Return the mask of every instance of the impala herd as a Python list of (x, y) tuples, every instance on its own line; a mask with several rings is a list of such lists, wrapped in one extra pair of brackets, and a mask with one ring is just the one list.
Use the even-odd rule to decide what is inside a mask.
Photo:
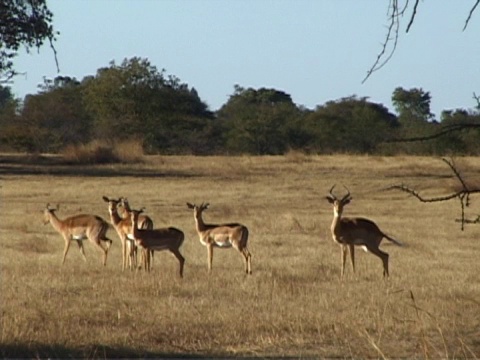
[[(181, 230), (174, 227), (154, 228), (152, 219), (143, 213), (145, 209), (135, 210), (131, 209), (127, 199), (123, 197), (114, 199), (103, 196), (103, 201), (107, 203), (110, 222), (120, 238), (122, 250), (122, 270), (143, 268), (147, 272), (151, 271), (154, 252), (167, 250), (175, 256), (179, 263), (179, 276), (183, 277), (185, 259), (180, 251), (185, 235)], [(331, 226), (332, 239), (341, 246), (341, 277), (344, 277), (347, 250), (349, 252), (353, 271), (355, 271), (355, 246), (359, 246), (382, 259), (384, 277), (389, 277), (388, 260), (390, 255), (379, 249), (380, 242), (385, 238), (397, 245), (402, 246), (400, 242), (383, 233), (374, 222), (365, 218), (350, 218), (342, 217), (343, 209), (352, 199), (350, 192), (346, 187), (347, 194), (339, 199), (333, 193), (335, 184), (330, 190), (326, 198), (333, 207), (333, 220)], [(83, 245), (83, 241), (87, 239), (102, 252), (102, 264), (106, 265), (107, 255), (113, 241), (106, 236), (109, 225), (104, 219), (96, 215), (82, 214), (72, 216), (62, 220), (58, 218), (55, 212), (59, 208), (51, 208), (48, 203), (44, 211), (44, 224), (50, 223), (57, 232), (61, 234), (65, 242), (62, 264), (64, 264), (71, 242), (76, 241), (84, 260), (86, 261)], [(194, 219), (200, 242), (207, 248), (208, 260), (208, 273), (212, 271), (213, 252), (214, 248), (226, 249), (234, 247), (244, 258), (245, 274), (252, 274), (251, 263), (251, 255), (248, 249), (248, 242), (249, 232), (247, 227), (239, 223), (213, 224), (207, 224), (203, 221), (202, 212), (208, 209), (209, 203), (203, 203), (199, 205), (187, 203), (187, 207), (193, 210)]]

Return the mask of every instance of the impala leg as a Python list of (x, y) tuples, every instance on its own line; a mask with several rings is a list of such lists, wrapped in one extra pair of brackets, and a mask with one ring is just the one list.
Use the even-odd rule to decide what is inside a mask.
[(209, 244), (207, 245), (208, 257), (208, 271), (210, 274), (212, 270), (213, 254), (213, 246)]
[(389, 254), (380, 250), (381, 249), (373, 247), (367, 249), (373, 254), (377, 256), (382, 260), (383, 266), (383, 275), (384, 277), (388, 277), (389, 275), (388, 264), (389, 258)]
[(154, 252), (153, 250), (149, 250), (150, 254), (150, 267), (152, 270), (153, 266), (154, 256)]
[(242, 251), (242, 255), (244, 256), (245, 264), (245, 270), (246, 274), (252, 274), (251, 265), (251, 255), (248, 249), (246, 248), (245, 247)]
[(349, 244), (348, 247), (350, 255), (351, 262), (353, 273), (355, 273), (355, 251), (354, 246), (353, 244)]
[(154, 252), (147, 249), (145, 251), (147, 262), (147, 271), (150, 272), (151, 270), (151, 253), (152, 253)]
[(342, 279), (344, 277), (345, 267), (346, 258), (347, 252), (347, 246), (343, 245), (341, 245), (341, 275)]
[(126, 269), (127, 265), (127, 257), (126, 259), (127, 253), (127, 240), (124, 236), (122, 239), (122, 271), (124, 271)]
[(76, 241), (79, 248), (81, 254), (85, 262), (87, 261), (83, 245), (83, 242), (80, 240), (78, 240)]
[(67, 238), (65, 238), (65, 245), (63, 254), (62, 265), (65, 263), (66, 256), (68, 252), (70, 245), (70, 240)]
[(108, 244), (106, 248), (105, 248), (102, 246), (100, 238), (96, 237), (89, 237), (89, 241), (97, 247), (102, 253), (102, 260), (103, 266), (106, 266), (106, 263), (108, 251)]
[(182, 279), (183, 277), (183, 271), (184, 267), (185, 259), (182, 255), (178, 249), (174, 249), (176, 250), (171, 250), (172, 254), (178, 259), (179, 263), (179, 274)]

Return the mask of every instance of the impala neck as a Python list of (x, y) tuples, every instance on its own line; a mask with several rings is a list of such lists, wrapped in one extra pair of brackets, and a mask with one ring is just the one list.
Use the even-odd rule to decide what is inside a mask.
[(137, 238), (138, 234), (138, 214), (131, 212), (131, 216), (132, 230), (132, 235), (135, 237), (133, 238)]
[(334, 206), (333, 211), (333, 220), (331, 226), (332, 233), (337, 227), (338, 227), (341, 219), (342, 212), (338, 210), (338, 208)]
[(63, 221), (58, 218), (54, 212), (49, 212), (50, 216), (50, 222), (52, 225), (54, 229), (60, 232), (63, 228), (64, 224)]
[(118, 211), (119, 210), (109, 208), (110, 217), (112, 224), (117, 225), (122, 219), (119, 214)]
[(196, 227), (198, 232), (204, 231), (206, 228), (205, 222), (204, 224), (202, 217), (202, 214), (197, 214), (195, 215), (195, 219)]

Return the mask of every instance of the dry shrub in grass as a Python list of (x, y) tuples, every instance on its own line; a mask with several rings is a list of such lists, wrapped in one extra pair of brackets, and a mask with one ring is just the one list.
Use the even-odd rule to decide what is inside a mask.
[(311, 159), (306, 153), (302, 151), (297, 149), (290, 149), (285, 155), (285, 157), (288, 161), (296, 163), (301, 163), (310, 161)]
[(96, 140), (87, 144), (73, 145), (69, 145), (63, 150), (62, 155), (67, 162), (77, 164), (97, 164), (120, 163), (134, 163), (142, 161), (143, 153), (141, 142), (134, 140), (129, 140), (110, 144), (106, 144)]
[(114, 152), (119, 159), (123, 163), (134, 163), (141, 162), (143, 159), (144, 153), (143, 149), (143, 145), (141, 141), (137, 139), (126, 140), (121, 142), (117, 142), (114, 147)]

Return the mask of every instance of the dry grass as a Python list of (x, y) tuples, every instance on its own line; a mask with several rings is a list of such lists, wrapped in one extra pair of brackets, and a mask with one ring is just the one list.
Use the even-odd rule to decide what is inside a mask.
[[(1, 290), (2, 316), (0, 356), (5, 357), (45, 358), (50, 357), (112, 358), (125, 357), (238, 357), (403, 358), (480, 358), (480, 288), (478, 256), (480, 250), (479, 227), (472, 225), (462, 232), (454, 219), (460, 215), (457, 202), (422, 204), (402, 193), (380, 190), (394, 184), (405, 183), (431, 195), (444, 195), (454, 183), (448, 168), (439, 159), (423, 157), (312, 156), (292, 153), (284, 157), (149, 157), (140, 165), (110, 165), (91, 168), (71, 167), (59, 171), (54, 167), (23, 164), (21, 171), (12, 164), (1, 167)], [(40, 212), (47, 202), (61, 204), (60, 217), (80, 212), (94, 213), (108, 219), (107, 207), (101, 199), (101, 195), (129, 197), (132, 207), (145, 207), (157, 226), (171, 225), (182, 229), (187, 236), (181, 251), (186, 259), (184, 280), (176, 277), (177, 261), (169, 254), (157, 253), (152, 273), (121, 271), (120, 243), (113, 229), (108, 232), (114, 243), (105, 268), (101, 267), (100, 254), (89, 244), (85, 245), (88, 261), (84, 262), (73, 244), (64, 266), (60, 266), (63, 239), (50, 227), (42, 225)], [(331, 208), (324, 198), (333, 183), (348, 185), (354, 199), (346, 210), (347, 215), (367, 216), (375, 220), (383, 230), (406, 244), (403, 249), (385, 242), (381, 247), (390, 254), (391, 278), (384, 282), (380, 260), (358, 250), (356, 275), (348, 267), (346, 279), (340, 281), (340, 250), (330, 237)], [(185, 205), (186, 201), (199, 203), (207, 200), (211, 205), (204, 215), (206, 222), (239, 221), (249, 226), (253, 276), (244, 276), (241, 256), (233, 250), (217, 250), (214, 255), (212, 276), (207, 275), (206, 250), (198, 241), (191, 212)], [(480, 167), (480, 159), (466, 158), (456, 162), (467, 180), (476, 181)], [(480, 214), (479, 202), (474, 196), (470, 215)]]

